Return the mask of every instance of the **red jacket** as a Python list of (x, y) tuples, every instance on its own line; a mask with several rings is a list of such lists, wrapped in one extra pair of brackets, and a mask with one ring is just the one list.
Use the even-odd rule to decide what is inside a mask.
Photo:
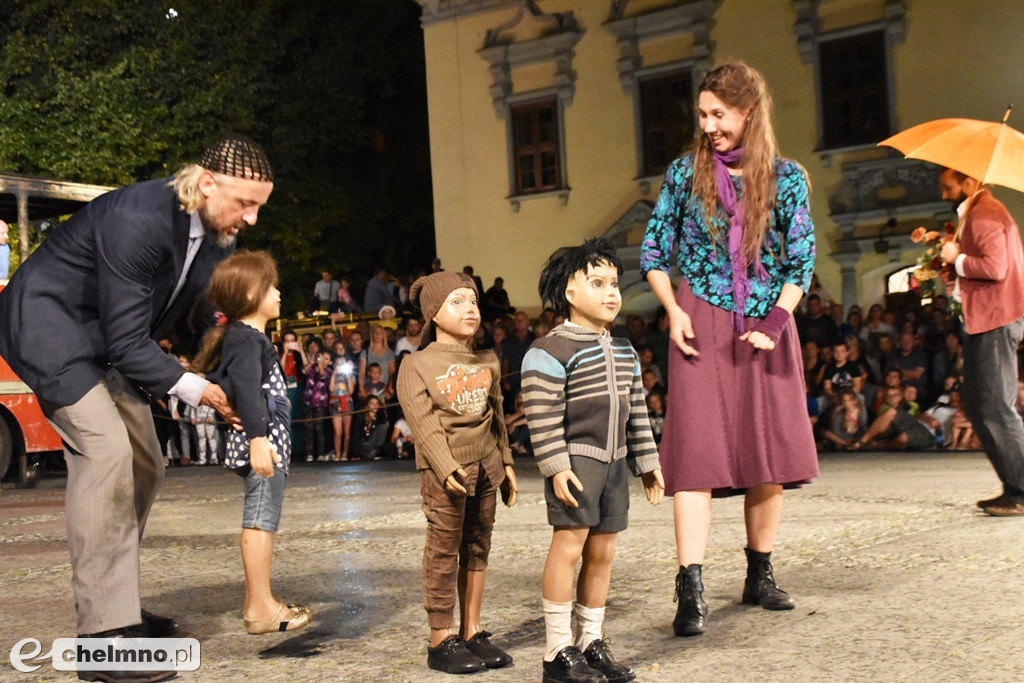
[(1008, 324), (1024, 316), (1024, 249), (1018, 227), (1003, 204), (993, 197), (986, 188), (978, 193), (968, 211), (961, 235), (960, 252), (966, 256), (962, 264), (964, 275), (960, 281), (965, 327), (970, 335), (986, 332)]

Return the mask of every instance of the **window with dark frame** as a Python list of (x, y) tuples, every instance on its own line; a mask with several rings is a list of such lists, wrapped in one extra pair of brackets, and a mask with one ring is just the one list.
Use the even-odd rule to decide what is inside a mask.
[(513, 155), (515, 166), (515, 193), (521, 195), (553, 190), (562, 188), (562, 177), (557, 100), (553, 97), (547, 100), (520, 104), (511, 106), (513, 145)]
[(687, 71), (643, 79), (639, 83), (642, 153), (641, 167), (643, 176), (661, 176), (668, 166), (692, 140), (694, 133), (693, 97), (691, 74)]
[(876, 143), (890, 135), (890, 106), (887, 79), (888, 70), (885, 37), (882, 29), (819, 42), (820, 87), (822, 108), (822, 139), (824, 148), (829, 149)]

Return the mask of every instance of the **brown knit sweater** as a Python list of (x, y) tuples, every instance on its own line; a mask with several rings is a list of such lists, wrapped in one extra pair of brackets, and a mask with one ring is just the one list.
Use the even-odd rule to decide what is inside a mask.
[(416, 464), (418, 470), (431, 468), (442, 482), (460, 466), (477, 462), (498, 448), (504, 464), (512, 466), (513, 462), (503, 417), (499, 362), (492, 351), (471, 352), (463, 345), (434, 343), (405, 357), (398, 372), (397, 391), (400, 403), (415, 440)]

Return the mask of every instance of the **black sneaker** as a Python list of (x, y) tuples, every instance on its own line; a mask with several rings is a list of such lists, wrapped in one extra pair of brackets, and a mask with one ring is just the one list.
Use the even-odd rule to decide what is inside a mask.
[(617, 663), (608, 648), (609, 639), (600, 639), (592, 641), (583, 653), (587, 663), (591, 668), (599, 671), (604, 674), (610, 683), (623, 683), (634, 680), (636, 676), (632, 669)]
[(467, 648), (465, 641), (453, 635), (435, 647), (428, 647), (428, 668), (452, 674), (462, 674), (473, 673), (487, 669), (484, 661)]
[(557, 653), (554, 660), (550, 662), (543, 661), (543, 683), (605, 683), (609, 680), (604, 674), (588, 666), (586, 658), (575, 646), (567, 646)]
[(490, 643), (489, 638), (492, 634), (486, 631), (480, 631), (469, 639), (465, 641), (467, 649), (482, 660), (488, 669), (493, 669), (500, 668), (513, 664), (513, 659), (510, 655), (500, 648)]

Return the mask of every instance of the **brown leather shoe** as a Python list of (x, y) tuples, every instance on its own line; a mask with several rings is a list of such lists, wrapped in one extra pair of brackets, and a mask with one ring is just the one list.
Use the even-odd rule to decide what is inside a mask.
[(990, 515), (1000, 517), (1024, 516), (1024, 504), (1009, 499), (1005, 502), (997, 503), (984, 508), (984, 512)]
[(1004, 505), (1012, 502), (1012, 500), (1004, 493), (992, 498), (978, 501), (976, 506), (984, 510), (995, 505)]

